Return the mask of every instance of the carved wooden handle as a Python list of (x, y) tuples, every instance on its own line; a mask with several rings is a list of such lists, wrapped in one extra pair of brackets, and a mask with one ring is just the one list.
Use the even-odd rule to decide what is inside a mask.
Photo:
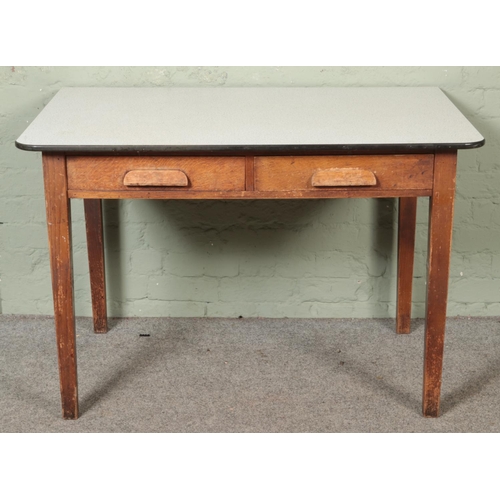
[(332, 168), (328, 169), (317, 170), (313, 175), (311, 179), (312, 186), (317, 187), (330, 187), (353, 186), (374, 186), (378, 183), (375, 174), (369, 170), (354, 168)]
[(184, 187), (188, 186), (189, 182), (187, 175), (182, 170), (170, 169), (166, 169), (162, 170), (133, 170), (127, 172), (123, 180), (123, 185), (130, 187), (138, 186), (147, 187)]

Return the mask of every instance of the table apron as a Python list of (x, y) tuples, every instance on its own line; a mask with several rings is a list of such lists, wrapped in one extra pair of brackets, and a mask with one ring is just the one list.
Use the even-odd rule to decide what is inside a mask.
[(110, 199), (285, 199), (413, 197), (432, 196), (435, 154), (406, 154), (364, 155), (354, 154), (350, 155), (301, 155), (201, 157), (145, 156), (67, 156), (68, 194), (69, 198)]
[(365, 188), (351, 189), (330, 189), (316, 192), (304, 191), (208, 191), (186, 191), (144, 190), (138, 190), (126, 192), (120, 191), (94, 191), (68, 190), (68, 197), (78, 199), (179, 199), (183, 200), (196, 199), (229, 199), (233, 200), (242, 199), (325, 199), (348, 198), (390, 198), (413, 197), (427, 197), (432, 195), (432, 189), (413, 189), (385, 190)]

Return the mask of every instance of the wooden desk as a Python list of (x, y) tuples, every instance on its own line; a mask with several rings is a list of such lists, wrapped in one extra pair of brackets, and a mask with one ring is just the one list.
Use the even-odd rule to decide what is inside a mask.
[(399, 198), (397, 305), (396, 333), (410, 333), (410, 321), (417, 196), (430, 196), (429, 242), (423, 396), (423, 415), (438, 417), (440, 396), (453, 214), (457, 149), (480, 147), (485, 140), (438, 88), (67, 88), (60, 91), (15, 143), (21, 149), (42, 152), (63, 415), (71, 420), (78, 417), (77, 375), (71, 251), (70, 198), (84, 198), (95, 332), (107, 332), (107, 323), (101, 200), (110, 198), (183, 199), (262, 199), (384, 197)]

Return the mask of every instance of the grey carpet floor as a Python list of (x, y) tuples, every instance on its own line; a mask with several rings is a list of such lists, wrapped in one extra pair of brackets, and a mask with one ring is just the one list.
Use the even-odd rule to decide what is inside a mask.
[(77, 318), (77, 336), (80, 407), (80, 418), (74, 422), (61, 419), (58, 376), (53, 319), (49, 317), (4, 316), (0, 317), (0, 432), (393, 432), (500, 432), (500, 318), (449, 318), (447, 328), (440, 418), (430, 419), (421, 417), (422, 374), (424, 322), (415, 319), (411, 335), (395, 335), (394, 320), (153, 318), (112, 319), (110, 333), (103, 335), (93, 334), (91, 318)]

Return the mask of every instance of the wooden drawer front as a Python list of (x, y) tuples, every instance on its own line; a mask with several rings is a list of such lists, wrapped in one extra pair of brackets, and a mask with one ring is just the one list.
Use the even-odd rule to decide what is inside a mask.
[(67, 160), (68, 178), (68, 189), (82, 191), (134, 191), (141, 190), (210, 191), (243, 191), (245, 187), (245, 157), (160, 157), (156, 156), (146, 157), (87, 157), (69, 156)]
[(299, 191), (304, 190), (311, 191), (361, 189), (369, 191), (378, 190), (385, 190), (432, 189), (433, 171), (434, 154), (417, 154), (411, 155), (304, 156), (267, 156), (255, 157), (255, 189), (261, 191)]

